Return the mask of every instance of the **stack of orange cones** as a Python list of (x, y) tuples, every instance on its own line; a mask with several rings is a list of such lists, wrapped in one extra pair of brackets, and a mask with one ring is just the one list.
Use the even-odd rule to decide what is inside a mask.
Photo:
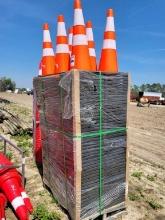
[(96, 71), (97, 69), (96, 59), (95, 44), (93, 34), (92, 26), (92, 22), (90, 21), (89, 20), (86, 24), (86, 28), (88, 43), (89, 51), (91, 66), (91, 71)]
[(72, 52), (72, 48), (73, 34), (73, 27), (70, 27), (69, 30), (68, 42), (69, 44), (69, 51), (71, 57)]
[(90, 72), (91, 68), (89, 53), (88, 44), (86, 33), (86, 29), (85, 25), (84, 20), (82, 9), (81, 2), (80, 0), (75, 0), (74, 3), (74, 17), (73, 36), (72, 54), (71, 59), (71, 69), (89, 70)]
[(99, 67), (99, 71), (101, 71), (113, 73), (117, 73), (118, 71), (117, 50), (116, 52), (116, 38), (114, 22), (114, 14), (112, 9), (109, 9), (107, 12), (107, 19), (105, 31), (104, 36), (103, 48), (102, 49), (100, 61)]
[(46, 22), (46, 24), (44, 24), (43, 29), (43, 49), (42, 66), (42, 75), (44, 76), (51, 75), (56, 73), (55, 70), (55, 60), (54, 56), (55, 57), (54, 53), (51, 39), (49, 30), (49, 26)]
[[(59, 14), (58, 18), (57, 27), (56, 52), (54, 55), (52, 43), (49, 30), (49, 27), (47, 23), (44, 25), (43, 54), (42, 63), (41, 61), (42, 70), (40, 70), (39, 75), (46, 76), (54, 74), (58, 74), (67, 71), (71, 69), (76, 69), (90, 71), (97, 71), (97, 63), (94, 38), (93, 34), (92, 23), (91, 21), (88, 21), (85, 26), (84, 18), (82, 9), (81, 0), (74, 0), (74, 21), (73, 26), (69, 29), (69, 33), (68, 39), (65, 27), (64, 16)], [(108, 9), (107, 13), (106, 26), (104, 34), (104, 39), (98, 69), (98, 71), (109, 73), (118, 73), (118, 65), (116, 45), (116, 37), (114, 21), (114, 14), (112, 9)]]
[(57, 26), (57, 30), (56, 47), (56, 53), (55, 57), (56, 69), (56, 73), (60, 73), (68, 71), (70, 67), (70, 56), (69, 51), (68, 40), (65, 26), (64, 17), (63, 15), (59, 15), (58, 17)]

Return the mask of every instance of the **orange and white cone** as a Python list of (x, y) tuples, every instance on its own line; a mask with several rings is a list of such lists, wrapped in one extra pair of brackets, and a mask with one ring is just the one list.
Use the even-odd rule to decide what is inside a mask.
[(86, 24), (86, 29), (88, 42), (89, 52), (91, 64), (91, 69), (92, 71), (96, 71), (97, 70), (96, 57), (95, 44), (93, 34), (92, 26), (92, 22), (90, 21), (89, 20)]
[(91, 69), (89, 53), (88, 44), (86, 33), (86, 29), (84, 21), (83, 13), (82, 9), (81, 2), (80, 0), (74, 0), (74, 17), (73, 36), (73, 44), (72, 48), (71, 65), (71, 69), (92, 70)]
[(21, 185), (20, 187), (21, 195), (24, 201), (26, 207), (29, 212), (32, 213), (33, 211), (33, 207), (31, 203), (30, 199), (26, 193), (23, 187)]
[(42, 76), (45, 76), (55, 74), (55, 64), (54, 53), (51, 39), (49, 30), (49, 26), (46, 22), (46, 24), (44, 24), (43, 29), (43, 49), (42, 66)]
[(55, 59), (56, 63), (56, 73), (60, 73), (68, 71), (70, 67), (70, 56), (69, 51), (68, 40), (65, 26), (64, 17), (63, 15), (59, 15), (58, 17), (57, 30), (56, 47), (56, 55)]
[(71, 57), (72, 52), (72, 48), (73, 34), (73, 27), (70, 27), (69, 30), (69, 36), (68, 37), (69, 41), (68, 39), (69, 47), (69, 51)]
[[(26, 207), (23, 199), (21, 195), (19, 186), (17, 178), (12, 178), (9, 172), (5, 174), (4, 173), (3, 178), (5, 177), (5, 179), (1, 185), (1, 189), (3, 193), (4, 193), (14, 209), (18, 218), (21, 220), (28, 220), (28, 211)], [(6, 177), (7, 176), (9, 177)]]
[(104, 40), (103, 45), (100, 62), (99, 67), (99, 71), (101, 71), (113, 73), (117, 73), (118, 71), (117, 50), (116, 52), (116, 38), (114, 20), (114, 14), (112, 9), (109, 9), (107, 12), (107, 16), (106, 27), (104, 35)]

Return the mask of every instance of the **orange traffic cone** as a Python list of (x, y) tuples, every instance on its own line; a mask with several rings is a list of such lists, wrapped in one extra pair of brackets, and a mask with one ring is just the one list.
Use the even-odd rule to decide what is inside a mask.
[(56, 47), (56, 58), (55, 56), (56, 64), (56, 73), (60, 73), (68, 71), (70, 67), (70, 56), (69, 51), (68, 40), (65, 26), (64, 17), (63, 15), (59, 15), (58, 17), (57, 30)]
[(17, 178), (15, 174), (13, 175), (10, 171), (1, 176), (1, 182), (0, 187), (2, 191), (6, 196), (9, 201), (13, 207), (16, 213), (16, 214), (20, 220), (28, 220), (28, 211), (26, 207), (25, 206), (24, 201), (21, 195), (19, 186)]
[(29, 214), (27, 209), (25, 206), (23, 199), (21, 195), (19, 181), (20, 181), (20, 177), (16, 169), (10, 169), (6, 167), (13, 165), (6, 157), (4, 154), (0, 153), (0, 162), (3, 167), (4, 165), (4, 168), (1, 168), (0, 171), (0, 191), (3, 192), (6, 197), (9, 201), (13, 207), (16, 213), (17, 217), (21, 220), (28, 220), (28, 218)]
[(82, 9), (81, 2), (80, 0), (74, 0), (74, 17), (73, 36), (73, 45), (72, 50), (71, 65), (71, 69), (76, 69), (87, 70), (91, 70), (90, 59), (89, 54), (88, 43), (86, 33), (86, 29), (85, 25), (84, 20)]
[(43, 50), (42, 67), (42, 75), (45, 76), (55, 74), (55, 64), (54, 53), (51, 39), (49, 30), (49, 26), (46, 22), (46, 24), (44, 24), (43, 29)]
[(69, 45), (69, 52), (71, 57), (72, 52), (72, 48), (73, 34), (73, 27), (72, 27), (70, 28), (69, 29), (69, 34), (68, 39), (69, 37), (69, 43), (68, 41)]
[(91, 69), (92, 71), (96, 71), (97, 69), (96, 59), (95, 44), (93, 34), (92, 26), (92, 22), (90, 21), (89, 20), (86, 24), (87, 37), (88, 41), (89, 52), (91, 64)]
[(116, 73), (118, 72), (118, 63), (117, 59), (116, 42), (116, 37), (114, 23), (114, 16), (112, 8), (107, 11), (107, 18), (106, 27), (104, 35), (103, 49), (102, 50), (100, 62), (99, 69), (99, 71), (103, 71), (107, 72)]

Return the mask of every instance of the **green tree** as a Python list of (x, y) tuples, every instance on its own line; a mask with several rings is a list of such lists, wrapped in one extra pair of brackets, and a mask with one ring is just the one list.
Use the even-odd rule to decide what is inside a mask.
[(9, 90), (14, 91), (16, 87), (16, 83), (15, 82), (11, 80), (11, 78), (2, 77), (0, 80), (0, 91), (3, 92), (7, 90)]

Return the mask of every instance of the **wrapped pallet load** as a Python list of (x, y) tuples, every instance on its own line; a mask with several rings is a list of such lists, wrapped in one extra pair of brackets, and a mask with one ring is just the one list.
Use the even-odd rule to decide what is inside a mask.
[(68, 212), (73, 220), (95, 219), (99, 216), (107, 216), (114, 212), (120, 212), (125, 209), (126, 205), (127, 187), (127, 156), (128, 152), (127, 145), (127, 132), (126, 128), (127, 122), (127, 103), (129, 95), (129, 78), (127, 73), (108, 73), (71, 70), (72, 71), (56, 75), (41, 77), (36, 77), (33, 82), (34, 86), (34, 91), (40, 115), (40, 122), (42, 137), (43, 163), (43, 181), (51, 190), (54, 196), (58, 201)]

